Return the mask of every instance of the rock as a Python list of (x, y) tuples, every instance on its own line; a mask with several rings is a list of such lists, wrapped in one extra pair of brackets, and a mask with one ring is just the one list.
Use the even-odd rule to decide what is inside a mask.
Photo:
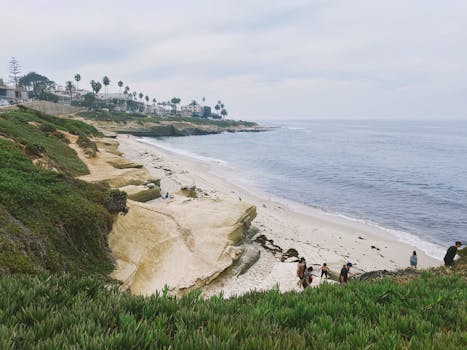
[(144, 186), (145, 185), (149, 187), (153, 187), (156, 186), (160, 187), (160, 179), (150, 179), (152, 180), (148, 180), (144, 182)]
[(281, 262), (288, 263), (295, 263), (299, 262), (299, 259), (295, 257), (290, 257), (284, 260), (281, 259)]
[(132, 293), (146, 295), (160, 291), (167, 285), (172, 294), (182, 294), (189, 290), (198, 288), (211, 282), (234, 263), (243, 254), (243, 248), (236, 245), (244, 238), (244, 234), (256, 214), (255, 207), (244, 202), (220, 200), (205, 198), (189, 200), (176, 197), (170, 201), (155, 202), (150, 205), (128, 201), (129, 211), (126, 216), (118, 216), (111, 232), (108, 237), (109, 246), (117, 260), (117, 266), (111, 276), (122, 281), (124, 289), (131, 289)]
[(184, 186), (180, 188), (179, 194), (191, 198), (198, 198), (196, 190), (196, 186)]
[(281, 247), (275, 244), (273, 240), (269, 239), (263, 234), (255, 238), (255, 241), (261, 245), (264, 249), (270, 252), (274, 255), (282, 255), (282, 251), (283, 251)]
[(133, 185), (130, 185), (119, 188), (119, 190), (126, 192), (128, 196), (127, 198), (138, 202), (146, 202), (161, 197), (160, 188), (153, 184), (152, 187), (141, 185), (137, 186)]
[(259, 231), (259, 230), (256, 226), (252, 226), (249, 228), (248, 229), (246, 233), (246, 238), (249, 238), (250, 239), (256, 235)]
[(256, 247), (250, 244), (245, 244), (243, 247), (243, 253), (227, 272), (227, 277), (228, 275), (230, 279), (234, 276), (239, 276), (245, 273), (259, 260), (260, 256), (260, 250)]
[(287, 260), (290, 260), (290, 258), (295, 258), (294, 261), (297, 260), (298, 262), (298, 258), (299, 254), (297, 250), (293, 248), (290, 248), (282, 255), (281, 260), (283, 262)]
[(143, 165), (128, 161), (126, 159), (122, 158), (121, 158), (117, 160), (108, 161), (110, 162), (107, 162), (115, 168), (120, 169), (127, 169), (134, 168), (136, 169), (143, 168)]

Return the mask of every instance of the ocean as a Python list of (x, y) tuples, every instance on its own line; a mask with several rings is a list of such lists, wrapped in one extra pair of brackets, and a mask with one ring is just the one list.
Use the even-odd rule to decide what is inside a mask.
[(217, 163), (220, 174), (226, 176), (228, 181), (274, 197), (320, 209), (329, 214), (342, 216), (382, 227), (402, 241), (413, 244), (436, 258), (442, 258), (445, 249), (457, 240), (467, 241), (467, 121), (344, 121), (315, 120), (311, 121), (260, 121), (262, 125), (275, 127), (272, 131), (257, 133), (225, 133), (217, 135), (179, 137), (148, 139), (144, 141), (205, 162)]

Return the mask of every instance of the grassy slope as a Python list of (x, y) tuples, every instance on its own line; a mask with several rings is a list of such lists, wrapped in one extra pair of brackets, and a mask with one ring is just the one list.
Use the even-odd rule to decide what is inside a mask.
[(26, 111), (16, 111), (0, 114), (0, 134), (11, 139), (24, 146), (26, 151), (29, 155), (38, 157), (45, 153), (53, 162), (56, 167), (63, 172), (71, 176), (75, 176), (87, 174), (88, 170), (84, 163), (79, 159), (74, 150), (64, 145), (66, 141), (63, 136), (58, 130), (69, 132), (73, 134), (94, 135), (98, 134), (96, 129), (84, 123), (73, 120), (68, 120), (45, 115), (39, 112)]
[[(86, 174), (88, 170), (72, 149), (69, 148), (57, 129), (69, 132), (92, 134), (97, 131), (87, 125), (76, 121), (69, 121), (26, 111), (0, 114), (0, 134), (9, 138), (0, 140), (0, 272), (72, 271), (79, 272), (84, 271), (107, 272), (113, 267), (106, 251), (106, 234), (111, 230), (112, 218), (102, 204), (108, 189), (73, 179), (70, 175)], [(60, 172), (45, 170), (34, 165), (24, 152), (35, 158), (46, 155)]]
[(213, 349), (389, 349), (462, 349), (467, 339), (466, 280), (459, 275), (438, 276), (430, 273), (425, 273), (408, 283), (398, 284), (390, 279), (373, 282), (352, 282), (345, 286), (328, 285), (302, 293), (254, 292), (244, 296), (227, 300), (218, 297), (202, 300), (196, 292), (177, 300), (166, 296), (138, 297), (120, 293), (116, 287), (109, 288), (104, 283), (92, 278), (78, 278), (68, 275), (48, 277), (8, 276), (0, 279), (0, 348), (51, 348), (132, 349), (166, 348)]
[(215, 120), (202, 118), (184, 117), (170, 117), (146, 116), (142, 114), (134, 113), (113, 112), (97, 111), (85, 111), (77, 114), (84, 118), (101, 121), (111, 121), (123, 123), (129, 121), (136, 121), (160, 123), (162, 121), (186, 122), (198, 125), (213, 125), (221, 127), (225, 127), (244, 126), (248, 127), (257, 126), (257, 123), (252, 122), (229, 120)]

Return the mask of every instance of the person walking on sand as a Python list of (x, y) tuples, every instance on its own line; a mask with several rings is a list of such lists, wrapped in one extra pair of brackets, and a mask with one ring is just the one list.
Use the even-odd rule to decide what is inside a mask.
[(313, 268), (311, 265), (306, 271), (304, 275), (303, 281), (302, 284), (304, 289), (311, 286), (312, 284), (313, 279), (312, 274)]
[(320, 267), (321, 273), (321, 274), (320, 278), (322, 279), (324, 274), (326, 280), (328, 279), (329, 267), (328, 269), (327, 263), (322, 263), (324, 264)]
[(449, 248), (448, 249), (444, 258), (445, 265), (446, 267), (450, 267), (453, 265), (454, 259), (457, 253), (458, 247), (459, 249), (462, 245), (463, 244), (459, 241), (456, 241), (454, 245)]
[(417, 256), (416, 251), (413, 251), (413, 253), (410, 258), (410, 266), (415, 269), (417, 268), (418, 257)]
[(342, 267), (339, 278), (339, 283), (342, 284), (347, 283), (348, 279), (348, 275), (349, 271), (352, 266), (352, 264), (353, 263), (349, 262), (347, 264)]
[(306, 269), (306, 261), (304, 257), (301, 257), (297, 266), (297, 276), (299, 279), (300, 280), (296, 283), (299, 285), (303, 285), (302, 284)]

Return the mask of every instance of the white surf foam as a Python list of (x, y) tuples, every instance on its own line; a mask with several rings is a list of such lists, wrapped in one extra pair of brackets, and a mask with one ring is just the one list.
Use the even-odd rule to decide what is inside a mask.
[(194, 152), (189, 151), (170, 146), (166, 143), (158, 141), (152, 138), (140, 138), (136, 141), (143, 143), (155, 146), (170, 152), (201, 161), (205, 162), (218, 164), (224, 166), (225, 166), (229, 163), (223, 160), (210, 157), (201, 155)]

